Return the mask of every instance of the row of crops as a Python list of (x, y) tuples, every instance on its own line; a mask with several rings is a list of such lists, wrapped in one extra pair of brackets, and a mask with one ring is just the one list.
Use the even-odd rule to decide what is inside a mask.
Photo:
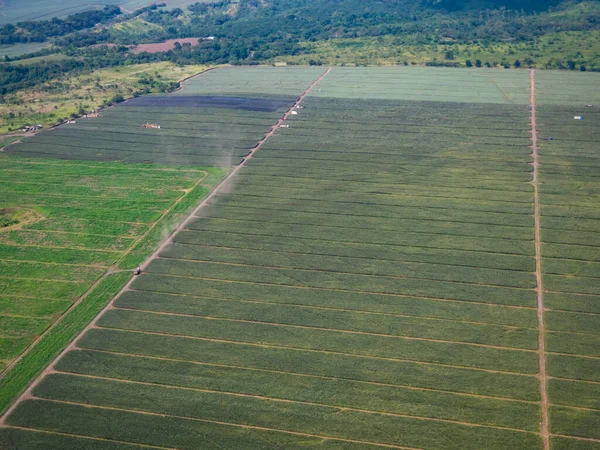
[[(74, 160), (118, 161), (129, 163), (148, 163), (170, 165), (209, 166), (227, 166), (238, 163), (264, 135), (283, 113), (277, 112), (270, 113), (211, 108), (169, 107), (144, 107), (130, 106), (126, 103), (122, 106), (105, 110), (99, 118), (78, 120), (76, 124), (71, 124), (39, 134), (7, 148), (6, 152), (33, 157), (44, 157)], [(160, 128), (142, 128), (147, 123), (160, 126)]]
[(0, 172), (0, 203), (3, 208), (28, 212), (28, 220), (0, 231), (0, 327), (2, 331), (0, 350), (0, 371), (15, 358), (86, 290), (92, 283), (141, 238), (169, 207), (206, 176), (207, 172), (198, 169), (169, 171), (144, 166), (100, 163), (86, 164), (3, 156)]

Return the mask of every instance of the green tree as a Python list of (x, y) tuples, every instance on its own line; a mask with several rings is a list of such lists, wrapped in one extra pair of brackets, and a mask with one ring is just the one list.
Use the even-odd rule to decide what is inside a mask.
[(514, 63), (514, 67), (516, 68), (520, 68), (521, 66), (521, 61), (517, 59)]
[(473, 66), (473, 64), (471, 60), (466, 60), (466, 67), (470, 67), (469, 68)]
[(475, 62), (475, 66), (479, 68), (483, 67), (482, 66), (482, 61), (479, 59), (478, 58)]

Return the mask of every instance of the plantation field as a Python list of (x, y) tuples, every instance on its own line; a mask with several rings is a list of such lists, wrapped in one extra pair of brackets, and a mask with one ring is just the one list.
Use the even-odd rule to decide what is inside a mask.
[[(116, 161), (138, 163), (151, 163), (171, 165), (212, 166), (226, 166), (239, 163), (251, 150), (283, 113), (279, 112), (257, 112), (218, 108), (174, 107), (130, 106), (126, 104), (102, 111), (103, 118), (79, 119), (76, 124), (67, 125), (41, 133), (20, 143), (6, 148), (7, 152), (27, 156), (39, 156), (72, 160)], [(159, 124), (161, 129), (149, 129), (140, 127), (146, 123)]]
[[(585, 108), (580, 101), (597, 102), (599, 80), (588, 75), (541, 73), (533, 122), (529, 72), (394, 68), (260, 68), (221, 68), (192, 79), (173, 98), (209, 95), (288, 100), (276, 113), (219, 108), (123, 105), (94, 122), (125, 140), (128, 127), (150, 112), (166, 124), (163, 144), (182, 154), (187, 124), (195, 123), (196, 142), (231, 145), (225, 121), (235, 121), (238, 140), (257, 149), (133, 280), (5, 419), (0, 444), (13, 448), (56, 448), (87, 445), (91, 448), (174, 448), (473, 449), (600, 449), (600, 403), (600, 354), (597, 223), (599, 219), (595, 151), (598, 139), (595, 107)], [(30, 139), (30, 148), (51, 148), (52, 135), (57, 130), (82, 146), (102, 135), (83, 121)], [(574, 93), (553, 103), (553, 86), (563, 84)], [(153, 146), (140, 132), (131, 137), (128, 146)], [(139, 210), (149, 213), (156, 198), (141, 197)], [(532, 125), (537, 124), (539, 151), (532, 156)], [(288, 125), (266, 133), (273, 124)], [(18, 268), (32, 274), (36, 267)], [(585, 121), (572, 120), (581, 112)]]

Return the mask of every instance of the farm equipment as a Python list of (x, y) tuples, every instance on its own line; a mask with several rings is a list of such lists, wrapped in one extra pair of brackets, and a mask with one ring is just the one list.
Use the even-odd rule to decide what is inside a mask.
[(574, 120), (584, 120), (584, 117), (582, 116), (574, 116)]
[(161, 127), (160, 125), (156, 124), (148, 123), (146, 123), (141, 125), (142, 128), (153, 129), (160, 129)]
[(140, 275), (142, 271), (141, 267), (138, 266), (138, 267), (134, 269), (133, 274), (137, 276), (138, 275)]
[(553, 139), (551, 136), (550, 137), (546, 137), (545, 136), (544, 141), (552, 141)]

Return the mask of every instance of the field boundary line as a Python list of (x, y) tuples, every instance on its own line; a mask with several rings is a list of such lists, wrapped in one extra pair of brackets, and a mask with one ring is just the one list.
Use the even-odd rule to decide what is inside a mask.
[(567, 435), (551, 433), (550, 435), (554, 437), (558, 437), (562, 438), (571, 439), (590, 442), (600, 443), (600, 439), (594, 438), (580, 437), (582, 436)]
[(515, 372), (475, 367), (454, 365), (435, 362), (405, 359), (382, 356), (376, 356), (343, 352), (330, 350), (321, 350), (309, 348), (295, 347), (280, 345), (259, 343), (247, 341), (240, 341), (224, 339), (205, 337), (174, 334), (162, 332), (124, 329), (95, 325), (91, 328), (113, 332), (122, 332), (127, 333), (160, 336), (169, 338), (182, 339), (221, 343), (231, 345), (239, 345), (263, 348), (280, 349), (302, 352), (338, 355), (356, 358), (360, 358), (391, 361), (396, 362), (412, 364), (438, 366), (459, 369), (518, 376), (533, 377), (537, 377), (537, 374), (529, 373)]
[(578, 358), (596, 360), (600, 360), (600, 355), (598, 356), (588, 355), (576, 354), (561, 352), (547, 351), (546, 353), (548, 354), (562, 356), (566, 356)]
[(143, 310), (117, 306), (113, 306), (110, 310), (117, 311), (126, 311), (143, 313), (148, 314), (191, 318), (219, 322), (217, 321), (229, 322), (285, 328), (287, 327), (301, 329), (350, 334), (379, 337), (412, 341), (427, 342), (441, 344), (466, 345), (506, 351), (513, 351), (529, 353), (536, 352), (534, 349), (527, 349), (515, 347), (509, 347), (459, 341), (455, 341), (420, 337), (403, 335), (398, 335), (361, 331), (293, 324), (270, 322), (242, 319), (237, 319), (181, 313), (175, 313), (160, 311)]
[[(417, 391), (431, 392), (468, 397), (529, 404), (539, 404), (539, 401), (528, 400), (472, 393), (422, 387), (373, 381), (313, 374), (260, 368), (227, 364), (214, 363), (175, 358), (156, 356), (87, 348), (81, 348), (77, 347), (74, 351), (98, 353), (123, 356), (130, 358), (134, 358), (155, 360), (190, 364), (194, 365), (215, 367), (238, 370), (242, 370), (271, 373), (282, 375), (286, 375), (335, 381), (342, 380), (349, 383), (365, 384), (378, 386)], [(71, 372), (57, 369), (56, 372), (74, 374), (78, 372)]]
[[(594, 332), (596, 333), (590, 332), (577, 332), (573, 331), (561, 330), (547, 329), (547, 332), (551, 334), (569, 334), (573, 335), (590, 336), (595, 336), (600, 337), (600, 331)], [(550, 310), (546, 309), (545, 311), (547, 312)]]
[[(517, 329), (537, 330), (537, 327), (533, 327), (501, 324), (502, 323), (481, 322), (440, 317), (419, 315), (413, 315), (396, 313), (392, 313), (364, 310), (358, 310), (317, 305), (307, 305), (299, 303), (298, 304), (281, 302), (272, 302), (261, 300), (252, 300), (236, 299), (220, 297), (169, 293), (160, 293), (163, 295), (167, 295), (179, 297), (186, 297), (194, 299), (208, 299), (217, 301), (258, 304), (265, 305), (281, 306), (323, 310), (339, 312), (372, 315), (376, 315), (414, 319), (420, 319), (425, 320), (450, 322), (455, 323), (464, 323), (476, 325), (492, 326), (500, 328)], [(155, 291), (139, 291), (135, 289), (129, 289), (133, 292), (146, 292), (159, 293)], [(138, 310), (135, 308), (128, 308), (134, 310)], [(151, 313), (152, 310), (145, 310)]]
[(535, 78), (535, 69), (530, 70), (530, 94), (532, 155), (534, 160), (532, 164), (533, 168), (534, 206), (535, 250), (536, 269), (535, 273), (537, 285), (537, 298), (538, 336), (539, 372), (538, 376), (540, 381), (541, 415), (541, 434), (545, 450), (550, 450), (549, 412), (548, 411), (549, 400), (548, 396), (546, 363), (544, 308), (543, 295), (544, 291), (543, 286), (541, 262), (541, 246), (539, 184), (539, 162), (536, 111)]
[[(173, 237), (183, 230), (201, 208), (205, 207), (221, 188), (226, 185), (256, 152), (260, 150), (267, 140), (274, 135), (278, 128), (321, 80), (331, 72), (332, 68), (328, 67), (304, 92), (282, 117), (272, 127), (242, 161), (222, 179), (204, 199), (187, 216), (169, 235), (159, 246), (153, 254), (140, 265), (141, 270), (146, 268), (152, 260), (158, 256), (172, 241)], [(50, 364), (42, 373), (38, 375), (28, 387), (5, 412), (0, 419), (0, 427), (5, 424), (6, 419), (23, 400), (30, 397), (33, 390), (49, 370), (72, 348), (77, 340), (93, 327), (106, 310), (113, 305), (115, 299), (128, 289), (135, 279), (133, 276), (129, 281), (119, 292), (77, 336)], [(17, 358), (2, 372), (3, 374), (16, 365), (18, 361), (45, 336), (71, 311), (78, 305), (106, 278), (111, 274), (110, 268), (75, 302), (61, 316), (58, 320), (41, 335)], [(195, 187), (207, 178), (208, 172), (203, 170), (198, 172), (204, 174)], [(127, 255), (123, 254), (113, 263), (114, 268)], [(157, 223), (176, 205), (175, 204), (153, 223)], [(192, 190), (180, 197), (180, 201)], [(130, 251), (137, 245), (135, 244), (130, 247)]]
[(419, 448), (398, 446), (393, 444), (389, 444), (374, 442), (349, 439), (342, 438), (323, 435), (319, 435), (259, 426), (233, 423), (200, 418), (153, 412), (108, 406), (92, 405), (82, 403), (39, 398), (33, 398), (37, 401), (83, 407), (93, 409), (98, 409), (121, 412), (165, 418), (169, 418), (227, 426), (263, 431), (268, 431), (307, 437), (313, 437), (321, 439), (370, 445), (401, 450), (424, 450)]
[[(529, 430), (493, 425), (489, 425), (463, 421), (407, 414), (373, 410), (346, 406), (323, 404), (315, 402), (274, 397), (260, 395), (210, 389), (195, 387), (172, 385), (166, 384), (127, 379), (121, 379), (103, 376), (92, 375), (66, 372), (55, 370), (48, 375), (55, 374), (108, 381), (126, 384), (134, 384), (152, 387), (159, 387), (164, 389), (168, 389), (197, 392), (208, 394), (212, 394), (261, 400), (284, 403), (299, 404), (343, 411), (351, 411), (360, 413), (386, 416), (436, 422), (449, 423), (457, 425), (496, 429), (540, 435), (539, 433)], [(34, 398), (38, 399), (54, 401), (53, 398), (35, 396)]]

